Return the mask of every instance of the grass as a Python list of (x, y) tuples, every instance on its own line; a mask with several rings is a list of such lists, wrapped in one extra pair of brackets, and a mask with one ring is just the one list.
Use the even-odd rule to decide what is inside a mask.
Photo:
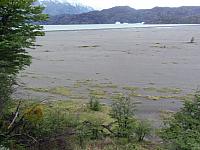
[[(66, 101), (62, 100), (54, 101), (50, 101), (42, 103), (35, 102), (34, 100), (23, 100), (23, 102), (20, 108), (23, 110), (23, 109), (27, 110), (29, 105), (29, 107), (36, 105), (37, 105), (41, 106), (44, 112), (44, 114), (47, 113), (51, 112), (55, 110), (58, 110), (63, 113), (67, 113), (75, 115), (82, 121), (89, 120), (102, 120), (103, 123), (108, 123), (113, 120), (112, 119), (109, 115), (110, 109), (111, 109), (110, 107), (106, 105), (102, 105), (102, 109), (99, 111), (94, 111), (90, 110), (87, 106), (87, 103), (82, 102), (84, 101), (74, 100), (70, 100)], [(16, 100), (10, 108), (11, 111), (13, 111), (17, 108), (14, 107), (17, 105), (18, 101)]]
[(118, 86), (111, 83), (101, 83), (103, 84), (98, 84), (92, 85), (89, 87), (96, 88), (113, 88), (113, 89), (118, 87)]
[[(152, 100), (156, 101), (168, 99), (181, 100), (186, 100), (191, 99), (193, 95), (189, 94), (181, 96), (180, 96), (176, 94), (181, 94), (182, 90), (178, 88), (171, 88), (163, 87), (165, 88), (146, 87), (142, 89), (146, 92), (152, 92), (155, 94), (149, 94), (145, 93), (141, 94), (136, 91), (140, 90), (140, 88), (138, 87), (134, 87), (128, 86), (121, 88), (124, 89), (117, 92), (110, 92), (106, 89), (117, 89), (119, 88), (115, 85), (109, 82), (110, 83), (105, 83), (97, 84), (99, 83), (94, 84), (93, 85), (92, 80), (84, 80), (82, 81), (78, 81), (73, 85), (72, 89), (66, 87), (43, 88), (28, 88), (26, 89), (31, 90), (37, 92), (41, 92), (48, 93), (65, 96), (69, 97), (72, 100), (78, 100), (87, 101), (89, 97), (93, 97), (97, 99), (103, 99), (114, 100), (118, 99), (124, 95), (124, 91), (123, 90), (131, 91), (129, 92), (131, 93), (125, 93), (129, 95), (127, 96), (138, 98), (142, 98), (148, 100)], [(79, 94), (72, 93), (73, 91), (71, 90), (74, 88), (84, 88), (89, 92), (85, 92), (87, 93), (81, 95)], [(158, 94), (160, 93), (164, 93), (162, 95)]]
[(176, 98), (178, 97), (169, 95), (167, 96), (145, 96), (145, 98), (151, 100), (155, 100), (168, 99), (178, 99)]
[(146, 87), (142, 89), (145, 91), (150, 92), (166, 93), (175, 94), (179, 94), (183, 91), (179, 88), (170, 88), (166, 87), (162, 88), (148, 87)]
[(142, 89), (145, 91), (152, 92), (158, 90), (154, 87), (146, 87)]
[(27, 90), (31, 90), (35, 92), (41, 92), (54, 94), (66, 96), (71, 96), (71, 89), (64, 87), (57, 87), (53, 88), (50, 88), (52, 89), (46, 88), (26, 88)]
[(159, 96), (146, 96), (145, 98), (149, 99), (150, 100), (160, 100), (162, 98)]
[(61, 95), (66, 96), (71, 96), (71, 89), (64, 87), (56, 87), (51, 89), (50, 88), (49, 93)]
[[(106, 105), (102, 105), (102, 109), (99, 111), (94, 111), (90, 110), (87, 106), (87, 103), (85, 103), (81, 101), (69, 101), (60, 100), (56, 101), (52, 101), (39, 104), (42, 108), (45, 122), (44, 121), (45, 128), (43, 132), (46, 133), (46, 130), (52, 130), (47, 132), (49, 134), (53, 134), (56, 132), (64, 132), (62, 139), (65, 135), (66, 128), (73, 131), (72, 128), (77, 126), (81, 123), (85, 121), (88, 121), (95, 124), (106, 125), (107, 125), (114, 121), (109, 114), (110, 114), (111, 108), (111, 107)], [(120, 138), (108, 137), (104, 139), (95, 140), (91, 140), (87, 141), (85, 145), (86, 149), (99, 149), (99, 148), (107, 150), (122, 149), (133, 150), (131, 149), (145, 150), (149, 149), (150, 146), (152, 149), (157, 149), (158, 147), (152, 143), (148, 142), (143, 142), (139, 143), (135, 142), (131, 142), (124, 138)], [(26, 100), (21, 104), (24, 106), (19, 108), (22, 109), (22, 108), (26, 110), (32, 106), (37, 104), (35, 101), (31, 100)], [(77, 150), (80, 149), (84, 149), (78, 145), (76, 139), (73, 137), (67, 137), (70, 138), (68, 139), (73, 141), (72, 145), (74, 144)], [(14, 104), (15, 102), (15, 106), (17, 105), (17, 101), (13, 101)], [(43, 137), (47, 136), (45, 133)], [(15, 111), (16, 108), (12, 110)], [(40, 129), (39, 132), (41, 131)]]
[(194, 99), (194, 94), (185, 94), (187, 95), (176, 97), (179, 99), (184, 101), (188, 101), (192, 99)]
[(78, 80), (76, 81), (78, 82), (74, 83), (74, 87), (77, 88), (84, 86), (87, 86), (93, 83), (91, 82), (94, 80), (88, 79), (86, 80)]
[(89, 94), (89, 95), (94, 97), (98, 99), (105, 99), (107, 96), (107, 92), (106, 91), (99, 88), (91, 88), (93, 89), (88, 89), (90, 93)]
[(26, 88), (26, 90), (31, 90), (35, 92), (48, 92), (50, 90), (47, 88)]
[(163, 99), (177, 99), (177, 100), (181, 98), (182, 98), (182, 97), (171, 95), (167, 95), (163, 96), (165, 95), (159, 96), (154, 95), (156, 96), (144, 95), (142, 95), (138, 93), (134, 92), (132, 92), (132, 93), (128, 95), (131, 97), (135, 97), (144, 98), (148, 100), (155, 100), (155, 101)]
[(119, 92), (114, 92), (116, 93), (112, 93), (111, 98), (113, 100), (117, 100), (123, 97), (125, 95), (123, 93)]
[(59, 110), (63, 112), (67, 112), (74, 115), (75, 116), (81, 121), (83, 121), (90, 120), (91, 122), (101, 120), (101, 123), (104, 124), (108, 123), (112, 121), (112, 119), (109, 115), (110, 109), (112, 109), (108, 106), (104, 105), (102, 105), (102, 109), (99, 111), (94, 111), (90, 110), (87, 106), (87, 103), (85, 103), (81, 101), (77, 100), (78, 101), (65, 101), (62, 100), (58, 101), (48, 102), (43, 105), (45, 110), (46, 111)]
[(87, 96), (81, 95), (76, 94), (78, 95), (73, 94), (75, 95), (71, 95), (70, 98), (72, 100), (87, 100), (89, 98)]
[(161, 110), (160, 113), (160, 117), (164, 120), (169, 119), (175, 112), (174, 111), (166, 110)]
[(164, 93), (170, 93), (175, 94), (179, 94), (183, 91), (181, 89), (177, 88), (160, 88), (162, 89), (157, 89), (157, 92)]
[(140, 94), (135, 92), (133, 92), (128, 95), (131, 97), (142, 97), (144, 96)]

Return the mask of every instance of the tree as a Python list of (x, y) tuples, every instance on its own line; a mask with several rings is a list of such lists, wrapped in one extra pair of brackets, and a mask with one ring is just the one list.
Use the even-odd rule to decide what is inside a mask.
[(35, 22), (44, 20), (48, 17), (42, 13), (43, 8), (39, 6), (34, 6), (33, 3), (37, 0), (1, 0), (0, 3), (0, 85), (0, 117), (1, 117), (3, 106), (4, 108), (4, 103), (8, 100), (10, 95), (12, 91), (11, 89), (13, 82), (14, 76), (21, 70), (22, 70), (31, 63), (31, 58), (26, 51), (26, 48), (33, 48), (36, 36), (41, 36), (45, 33), (41, 31), (42, 27), (38, 25), (32, 23)]
[(193, 101), (186, 101), (184, 104), (184, 106), (179, 113), (178, 111), (168, 123), (167, 121), (166, 127), (162, 129), (161, 134), (161, 136), (166, 143), (167, 143), (170, 148), (168, 149), (183, 150), (200, 150), (200, 94), (198, 93), (197, 93)]
[(42, 14), (42, 12), (43, 8), (39, 6), (34, 6), (33, 3), (37, 0), (1, 0), (0, 3), (0, 73), (13, 74), (17, 74), (20, 70), (24, 69), (25, 66), (30, 65), (31, 61), (31, 56), (27, 55), (26, 48), (30, 48), (35, 45), (34, 44), (36, 36), (41, 36), (45, 33), (41, 31), (42, 27), (38, 25), (33, 24), (33, 22), (41, 21), (46, 19), (47, 17), (46, 15)]
[(12, 85), (14, 81), (13, 81), (12, 77), (6, 76), (8, 75), (1, 74), (0, 77), (0, 120), (3, 113), (4, 104), (8, 101), (9, 101), (12, 91)]

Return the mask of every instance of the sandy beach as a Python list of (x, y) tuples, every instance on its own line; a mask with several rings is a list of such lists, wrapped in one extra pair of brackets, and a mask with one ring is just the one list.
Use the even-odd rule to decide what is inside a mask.
[[(134, 100), (139, 103), (137, 105), (137, 116), (148, 119), (156, 125), (160, 124), (160, 120), (162, 113), (171, 112), (179, 110), (182, 105), (182, 101), (193, 93), (200, 86), (200, 26), (183, 26), (170, 28), (166, 27), (154, 28), (111, 29), (107, 30), (62, 31), (58, 32), (46, 32), (46, 36), (37, 38), (37, 44), (42, 46), (32, 50), (28, 50), (34, 59), (31, 66), (21, 73), (18, 80), (25, 85), (15, 93), (16, 97), (34, 99), (46, 99), (53, 100), (60, 99), (67, 100), (71, 99), (88, 100), (92, 92), (97, 91), (96, 95), (100, 96), (101, 102), (110, 104), (112, 97), (123, 93), (130, 96)], [(71, 95), (49, 92), (43, 89), (51, 89), (56, 87), (64, 87), (71, 91)], [(195, 43), (189, 43), (193, 36), (195, 39)], [(99, 94), (102, 90), (104, 92)]]

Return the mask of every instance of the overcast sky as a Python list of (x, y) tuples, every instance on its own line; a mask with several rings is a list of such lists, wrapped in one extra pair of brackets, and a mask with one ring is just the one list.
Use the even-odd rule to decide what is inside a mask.
[(70, 1), (79, 2), (85, 5), (91, 6), (96, 9), (100, 9), (109, 8), (116, 6), (127, 6), (127, 5), (137, 9), (141, 9), (152, 8), (156, 6), (166, 7), (170, 7), (187, 6), (200, 6), (200, 0), (67, 0)]

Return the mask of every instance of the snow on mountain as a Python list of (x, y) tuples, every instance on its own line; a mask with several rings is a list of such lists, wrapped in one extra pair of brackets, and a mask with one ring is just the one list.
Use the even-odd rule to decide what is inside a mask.
[(92, 7), (86, 6), (82, 4), (77, 0), (38, 0), (37, 5), (41, 5), (45, 7), (44, 13), (48, 14), (52, 16), (64, 14), (77, 14), (84, 13), (94, 10)]

